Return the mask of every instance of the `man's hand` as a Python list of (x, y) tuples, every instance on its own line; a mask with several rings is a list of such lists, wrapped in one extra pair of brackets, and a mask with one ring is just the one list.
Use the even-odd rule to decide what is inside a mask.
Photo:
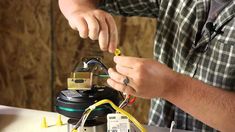
[(71, 27), (75, 30), (79, 31), (80, 37), (85, 38), (89, 37), (90, 39), (95, 40), (99, 40), (99, 44), (102, 51), (108, 51), (112, 53), (114, 52), (117, 46), (118, 42), (118, 34), (116, 24), (112, 16), (108, 13), (96, 8), (96, 3), (92, 0), (64, 0), (60, 0), (59, 2), (61, 11), (64, 14), (68, 21)]
[[(175, 72), (170, 69), (162, 64), (156, 61), (148, 59), (144, 59), (131, 57), (125, 57), (120, 56), (113, 58), (116, 63), (116, 71), (113, 69), (109, 69), (110, 78), (107, 81), (109, 85), (117, 90), (136, 96), (146, 98), (160, 97), (172, 103), (186, 112), (190, 114), (201, 121), (210, 126), (221, 131), (232, 132), (235, 130), (235, 125), (234, 127), (235, 119), (235, 93), (232, 91), (223, 90), (206, 84), (201, 81), (192, 78)], [(127, 86), (124, 85), (123, 81), (127, 76), (130, 80)]]
[[(117, 56), (113, 59), (117, 65), (116, 66), (116, 70), (115, 70), (111, 68), (109, 70), (110, 79), (106, 80), (109, 85), (117, 90), (136, 96), (146, 98), (162, 97), (166, 95), (168, 93), (168, 89), (173, 87), (175, 85), (174, 81), (177, 75), (177, 74), (170, 69), (166, 66), (154, 60), (150, 59), (145, 59), (130, 57)], [(129, 82), (127, 86), (124, 85), (123, 80), (127, 77), (129, 78)]]

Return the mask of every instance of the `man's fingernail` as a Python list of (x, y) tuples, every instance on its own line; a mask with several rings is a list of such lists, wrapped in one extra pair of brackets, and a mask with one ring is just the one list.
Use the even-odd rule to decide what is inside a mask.
[(114, 50), (110, 49), (109, 50), (110, 53), (114, 53)]
[(113, 70), (112, 68), (111, 68), (110, 69), (109, 67), (108, 72), (110, 75)]
[(101, 47), (99, 48), (103, 51), (107, 51), (107, 48), (105, 47)]

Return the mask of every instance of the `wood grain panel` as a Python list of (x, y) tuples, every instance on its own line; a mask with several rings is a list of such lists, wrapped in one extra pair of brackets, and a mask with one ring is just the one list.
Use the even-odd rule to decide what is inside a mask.
[(11, 1), (5, 0), (1, 0), (0, 3), (0, 61), (0, 103), (6, 105), (10, 105), (22, 107), (33, 108), (38, 109), (49, 110), (51, 106), (50, 73), (50, 46), (51, 42), (50, 33), (50, 1), (46, 0), (39, 0), (35, 1), (27, 0), (23, 0), (19, 1), (15, 0)]

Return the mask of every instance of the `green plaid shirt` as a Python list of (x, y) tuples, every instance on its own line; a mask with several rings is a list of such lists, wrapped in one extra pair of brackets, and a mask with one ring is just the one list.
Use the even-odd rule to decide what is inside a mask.
[[(208, 17), (210, 0), (104, 0), (101, 4), (101, 8), (114, 14), (126, 16), (141, 16), (157, 18), (158, 22), (156, 37), (154, 44), (154, 53), (155, 59), (171, 68), (175, 71), (184, 74), (202, 81), (210, 85), (223, 89), (235, 92), (235, 22), (234, 18), (235, 14), (235, 1), (233, 0), (231, 2), (218, 16), (215, 22), (214, 22), (216, 30), (220, 30), (222, 33), (213, 33), (210, 41), (208, 33), (201, 36), (202, 29)], [(170, 127), (171, 121), (176, 121), (176, 128), (181, 129), (197, 131), (216, 131), (216, 130), (204, 124), (164, 99), (157, 98), (151, 100), (151, 107), (149, 117), (149, 125), (154, 125), (164, 127)]]

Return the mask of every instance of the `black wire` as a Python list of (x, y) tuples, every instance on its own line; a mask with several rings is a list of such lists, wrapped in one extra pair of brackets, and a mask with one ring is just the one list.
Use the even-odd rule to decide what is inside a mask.
[[(98, 64), (101, 68), (102, 66), (103, 71), (104, 69), (105, 74), (109, 75), (108, 74), (108, 69), (102, 62), (95, 58), (92, 58), (88, 60), (87, 59), (86, 63), (88, 66), (92, 64)], [(76, 124), (74, 128), (75, 129), (77, 129), (81, 124), (83, 118), (86, 114), (87, 111), (85, 111), (80, 119)], [(76, 64), (76, 67), (74, 68), (75, 72), (76, 70), (79, 66), (79, 64)], [(109, 110), (113, 111), (114, 111), (114, 110), (107, 106), (104, 107), (111, 109)], [(124, 98), (123, 95), (122, 97)]]
[(123, 92), (118, 91), (123, 101), (125, 98), (122, 93)]
[[(108, 68), (99, 60), (95, 58), (91, 58), (91, 59), (85, 61), (85, 62), (88, 66), (93, 64), (96, 65), (100, 66), (104, 71), (107, 76), (108, 74)], [(83, 68), (82, 67), (81, 69), (82, 65), (81, 63), (77, 63), (74, 68), (73, 71), (76, 72), (82, 70), (80, 69), (88, 70)], [(88, 68), (89, 70), (89, 67)]]
[(111, 110), (113, 114), (115, 111), (115, 109), (114, 109), (110, 106), (106, 105), (102, 106), (110, 110), (110, 112)]
[(88, 65), (93, 64), (97, 64), (103, 68), (104, 72), (108, 75), (108, 69), (102, 62), (95, 58), (93, 58), (89, 59), (86, 63)]

